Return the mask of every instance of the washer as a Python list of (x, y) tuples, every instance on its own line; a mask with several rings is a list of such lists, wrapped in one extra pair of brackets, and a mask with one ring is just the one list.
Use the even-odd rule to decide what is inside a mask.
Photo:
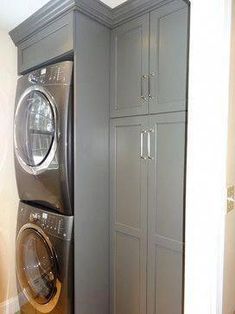
[(14, 123), (14, 137), (16, 177), (19, 195), (20, 199), (24, 201), (39, 204), (52, 209), (66, 215), (73, 215), (73, 107), (73, 90), (72, 86), (73, 80), (73, 62), (69, 61), (65, 61), (42, 68), (25, 75), (18, 79), (16, 97), (16, 103)]
[(46, 211), (34, 206), (33, 207), (20, 202), (19, 206), (18, 217), (16, 243), (16, 268), (19, 298), (21, 313), (46, 313), (57, 314), (61, 313), (68, 314), (73, 314), (73, 221), (73, 217), (64, 216)]

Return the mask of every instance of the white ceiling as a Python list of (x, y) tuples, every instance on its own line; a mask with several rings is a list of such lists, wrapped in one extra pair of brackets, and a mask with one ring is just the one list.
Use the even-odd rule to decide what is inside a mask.
[(106, 4), (112, 8), (116, 7), (117, 6), (126, 1), (128, 0), (101, 0), (102, 2)]
[[(22, 22), (49, 1), (47, 0), (0, 0), (0, 29), (5, 29), (8, 31), (12, 29)], [(113, 8), (114, 7), (126, 1), (127, 0), (103, 0), (101, 1)]]

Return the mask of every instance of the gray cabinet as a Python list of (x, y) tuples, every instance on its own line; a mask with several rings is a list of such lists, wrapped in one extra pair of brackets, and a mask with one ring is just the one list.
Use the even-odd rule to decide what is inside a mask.
[(183, 242), (184, 186), (185, 144), (185, 113), (180, 112), (158, 115), (116, 119), (111, 121), (111, 244), (111, 273), (112, 287), (111, 314), (182, 314), (183, 262)]
[(179, 5), (176, 1), (164, 6), (159, 9), (150, 13), (150, 75), (149, 82), (150, 86), (149, 113), (157, 113), (179, 111), (186, 109), (186, 95), (187, 73), (187, 57), (188, 49), (187, 45), (188, 39), (188, 7), (182, 3)]
[(147, 117), (134, 117), (132, 118), (117, 119), (111, 121), (111, 222), (111, 269), (112, 303), (111, 313), (116, 314), (146, 314), (146, 284), (147, 242), (147, 164), (143, 157), (145, 147), (143, 147), (145, 134), (142, 131), (147, 129)]
[(18, 73), (24, 73), (33, 68), (37, 67), (41, 64), (47, 63), (68, 54), (73, 52), (74, 46), (73, 29), (74, 17), (72, 13), (68, 13), (59, 19), (48, 25), (45, 28), (41, 29), (32, 36), (21, 43), (18, 48)]
[(147, 14), (123, 25), (119, 27), (112, 32), (111, 49), (111, 64), (112, 68), (111, 83), (111, 116), (117, 117), (120, 116), (127, 116), (137, 114), (144, 114), (148, 112), (148, 44), (149, 40), (148, 36), (149, 32), (149, 15)]
[[(178, 112), (185, 110), (187, 57), (187, 37), (188, 9), (186, 3), (181, 0), (131, 0), (113, 10), (98, 0), (55, 0), (49, 2), (10, 33), (18, 49), (18, 73), (22, 74), (40, 66), (64, 59), (73, 59), (74, 63), (74, 207), (75, 227), (74, 231), (75, 289), (75, 313), (84, 314), (109, 314), (109, 295), (112, 314), (181, 314), (182, 289), (183, 231), (184, 127), (184, 114)], [(112, 118), (110, 146), (111, 150), (110, 165), (111, 182), (110, 187), (111, 225), (109, 219), (109, 174), (107, 166), (109, 161), (109, 112)], [(109, 263), (111, 249), (111, 294), (109, 288)], [(109, 251), (109, 227), (111, 236), (111, 248)]]
[(185, 113), (179, 112), (153, 116), (150, 117), (150, 153), (151, 159), (148, 166), (148, 273), (148, 286), (147, 290), (148, 302), (148, 314), (182, 314), (183, 282), (183, 256), (184, 224), (184, 209), (185, 151)]
[(176, 0), (153, 11), (118, 27), (112, 31), (111, 48), (111, 117), (117, 117), (146, 114), (147, 113), (161, 113), (181, 111), (186, 110), (187, 59), (188, 53), (188, 6), (182, 1)]

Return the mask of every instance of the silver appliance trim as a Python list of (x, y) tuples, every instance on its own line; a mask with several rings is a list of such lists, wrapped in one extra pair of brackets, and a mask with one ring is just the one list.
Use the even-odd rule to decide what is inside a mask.
[[(57, 114), (56, 103), (53, 96), (48, 92), (45, 88), (38, 85), (34, 85), (26, 89), (24, 93), (21, 96), (18, 102), (15, 113), (14, 128), (14, 140), (15, 150), (16, 156), (21, 166), (27, 173), (35, 175), (42, 173), (47, 170), (54, 158), (56, 153), (58, 144), (59, 134), (57, 127)], [(55, 128), (53, 141), (49, 154), (41, 164), (37, 166), (31, 166), (26, 163), (21, 157), (18, 153), (18, 147), (16, 139), (16, 124), (17, 114), (23, 101), (28, 94), (33, 91), (38, 91), (45, 95), (51, 105), (54, 117)]]
[[(62, 286), (60, 281), (56, 277), (56, 290), (55, 294), (50, 301), (46, 304), (41, 305), (31, 298), (27, 291), (28, 290), (21, 286), (21, 282), (18, 276), (18, 269), (17, 271), (17, 277), (23, 293), (27, 299), (33, 307), (35, 309), (42, 313), (49, 313), (54, 309), (58, 302), (60, 295)], [(30, 229), (35, 231), (39, 233), (43, 238), (48, 246), (50, 250), (52, 255), (56, 258), (53, 247), (49, 238), (41, 228), (34, 224), (28, 223), (22, 227), (18, 233), (16, 240), (18, 244), (18, 240), (20, 236), (25, 230), (29, 230)]]

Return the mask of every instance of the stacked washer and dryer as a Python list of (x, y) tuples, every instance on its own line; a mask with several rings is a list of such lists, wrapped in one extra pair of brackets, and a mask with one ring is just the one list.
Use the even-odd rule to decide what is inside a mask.
[(36, 70), (19, 78), (17, 86), (14, 128), (15, 160), (16, 178), (20, 200), (18, 214), (16, 242), (16, 270), (21, 313), (49, 313), (54, 314), (64, 313), (68, 314), (73, 313), (73, 62), (65, 61)]

